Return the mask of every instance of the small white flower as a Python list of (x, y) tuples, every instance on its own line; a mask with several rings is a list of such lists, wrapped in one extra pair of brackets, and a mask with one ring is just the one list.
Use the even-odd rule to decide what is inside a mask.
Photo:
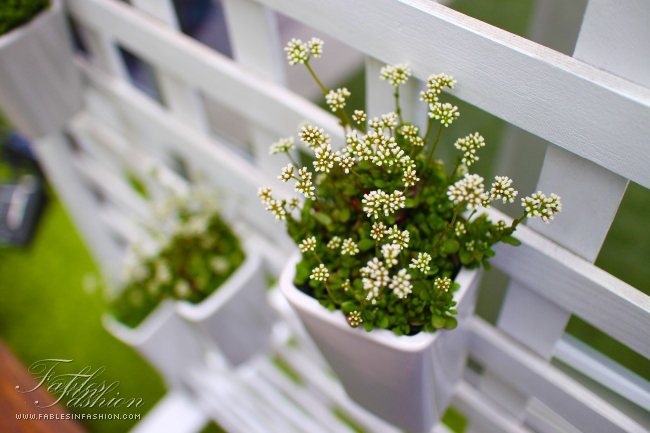
[(270, 147), (269, 153), (272, 155), (280, 153), (287, 153), (294, 148), (294, 144), (293, 137), (286, 138), (282, 138), (277, 142), (272, 144)]
[(474, 251), (475, 243), (475, 241), (473, 240), (470, 241), (465, 244), (465, 246), (466, 250), (472, 252), (470, 251)]
[(355, 110), (353, 115), (352, 116), (356, 123), (361, 124), (366, 121), (367, 117), (366, 113), (362, 110)]
[(298, 198), (296, 198), (294, 197), (290, 199), (288, 204), (291, 210), (297, 209), (300, 205), (300, 202)]
[(383, 257), (385, 261), (387, 267), (390, 268), (398, 263), (397, 259), (402, 249), (400, 245), (392, 243), (394, 244), (386, 244), (382, 246), (381, 251)]
[(507, 226), (506, 222), (502, 220), (501, 220), (497, 222), (496, 226), (498, 230), (503, 231)]
[(335, 236), (328, 242), (327, 247), (327, 248), (331, 249), (335, 249), (339, 247), (341, 244), (341, 238), (337, 236)]
[(448, 292), (451, 286), (452, 280), (447, 277), (442, 277), (444, 278), (436, 278), (434, 285), (439, 291), (444, 292)]
[(329, 144), (331, 140), (328, 134), (325, 133), (323, 129), (312, 125), (306, 125), (301, 128), (300, 134), (302, 141), (309, 147), (313, 149)]
[(465, 234), (466, 234), (466, 229), (463, 223), (459, 221), (456, 224), (455, 228), (455, 232), (456, 236), (461, 236)]
[(313, 37), (307, 44), (309, 50), (314, 57), (319, 58), (321, 57), (324, 43), (321, 39)]
[(294, 171), (294, 167), (290, 164), (283, 168), (282, 169), (281, 175), (277, 178), (284, 182), (288, 182), (289, 180), (293, 178)]
[(399, 128), (399, 132), (405, 137), (410, 138), (417, 136), (419, 131), (419, 128), (413, 125), (404, 125)]
[(393, 278), (390, 284), (389, 283), (389, 288), (392, 289), (393, 293), (402, 299), (408, 296), (412, 291), (412, 285), (410, 282), (411, 276), (406, 269), (401, 269)]
[(296, 183), (295, 187), (295, 191), (303, 194), (307, 198), (313, 198), (315, 188), (311, 180), (313, 174), (305, 167), (298, 170), (298, 176), (300, 180)]
[(390, 129), (394, 129), (397, 125), (398, 120), (398, 116), (395, 112), (391, 112), (386, 114), (381, 115), (381, 121), (384, 127)]
[(287, 53), (287, 58), (291, 66), (299, 63), (304, 64), (309, 58), (310, 51), (308, 44), (302, 42), (300, 39), (292, 38), (287, 44), (284, 49)]
[(372, 225), (371, 234), (370, 232), (372, 238), (378, 241), (382, 239), (384, 236), (386, 232), (386, 226), (381, 222), (377, 222)]
[(413, 186), (421, 179), (416, 176), (416, 171), (412, 168), (410, 167), (405, 170), (402, 181), (404, 182), (406, 188), (407, 187)]
[(424, 273), (428, 273), (430, 270), (429, 262), (433, 259), (428, 253), (418, 253), (417, 258), (413, 258), (409, 266), (410, 268), (417, 269)]
[(336, 152), (334, 157), (336, 161), (346, 174), (349, 173), (354, 164), (354, 158), (346, 154), (340, 152)]
[(285, 211), (283, 203), (279, 201), (272, 199), (267, 204), (266, 210), (272, 212), (275, 216), (277, 220), (285, 220), (286, 218), (286, 211)]
[(220, 274), (225, 273), (230, 267), (228, 260), (223, 257), (215, 256), (210, 261), (210, 266), (213, 271)]
[(436, 90), (441, 91), (443, 87), (447, 87), (453, 89), (457, 81), (451, 76), (443, 73), (435, 75), (431, 75), (428, 79), (427, 85), (429, 90)]
[(342, 287), (342, 288), (344, 291), (348, 291), (352, 289), (351, 283), (349, 279), (347, 279), (343, 282)]
[(519, 193), (510, 186), (512, 184), (512, 180), (506, 176), (496, 176), (494, 182), (490, 191), (490, 195), (492, 200), (502, 199), (504, 203), (508, 202), (512, 203), (517, 195)]
[(400, 248), (404, 249), (408, 248), (408, 246), (410, 239), (410, 234), (408, 230), (401, 231), (397, 225), (394, 226), (387, 230), (388, 237), (392, 240), (394, 244), (397, 244)]
[(156, 263), (155, 270), (155, 276), (154, 278), (157, 283), (161, 284), (165, 284), (171, 281), (172, 276), (171, 271), (168, 265), (166, 260), (161, 260)]
[(181, 280), (178, 280), (174, 287), (174, 292), (176, 296), (176, 297), (181, 299), (184, 298), (190, 293), (191, 289), (189, 282), (183, 279), (179, 279)]
[(405, 197), (402, 191), (396, 190), (392, 194), (387, 196), (387, 200), (384, 206), (384, 214), (387, 216), (395, 212), (399, 209), (403, 209), (405, 206)]
[(362, 198), (363, 210), (369, 218), (371, 217), (377, 219), (382, 208), (384, 204), (387, 199), (387, 195), (384, 191), (380, 190), (376, 190), (369, 193), (365, 194), (363, 200)]
[(268, 187), (260, 187), (258, 190), (258, 195), (261, 199), (263, 204), (268, 204), (273, 198), (271, 194), (272, 190)]
[(318, 281), (326, 281), (329, 277), (329, 270), (322, 264), (321, 263), (318, 267), (313, 269), (309, 279), (312, 279)]
[(358, 311), (354, 311), (347, 315), (347, 320), (350, 326), (354, 328), (358, 327), (363, 321), (361, 317), (361, 315)]
[(386, 287), (391, 281), (387, 270), (382, 261), (375, 257), (372, 261), (367, 262), (367, 266), (360, 270), (362, 277), (362, 283), (364, 288), (367, 292), (366, 299), (369, 300), (379, 297), (381, 288)]
[(335, 160), (335, 154), (331, 152), (331, 147), (328, 143), (327, 145), (322, 146), (315, 149), (315, 155), (316, 159), (313, 163), (315, 170), (318, 171), (328, 172), (329, 173), (334, 164)]
[(525, 209), (527, 216), (530, 218), (540, 217), (545, 223), (549, 223), (553, 219), (555, 214), (561, 212), (562, 208), (560, 197), (553, 193), (548, 198), (540, 191), (522, 199), (522, 205)]
[(299, 249), (303, 252), (314, 251), (317, 243), (316, 238), (313, 236), (303, 240), (299, 245)]
[(406, 82), (411, 75), (411, 70), (409, 65), (405, 63), (400, 64), (392, 65), (387, 65), (381, 68), (380, 73), (380, 79), (389, 81), (391, 85), (395, 87)]
[(458, 139), (454, 145), (458, 149), (465, 153), (464, 154), (462, 160), (463, 164), (467, 166), (471, 165), (475, 162), (479, 160), (479, 158), (476, 154), (476, 150), (480, 148), (485, 146), (485, 141), (483, 137), (478, 133), (474, 133), (467, 136), (467, 137)]
[(381, 131), (384, 127), (383, 123), (378, 117), (374, 117), (368, 121), (368, 126), (373, 129), (377, 131)]
[(327, 104), (329, 105), (330, 109), (334, 112), (345, 107), (347, 98), (349, 98), (351, 94), (347, 88), (339, 88), (336, 90), (330, 90), (329, 93), (325, 96)]
[(450, 200), (456, 205), (465, 202), (467, 203), (469, 209), (475, 209), (483, 205), (484, 184), (481, 176), (474, 174), (467, 174), (462, 178), (448, 188), (447, 194)]
[(448, 127), (459, 115), (458, 108), (457, 106), (453, 106), (449, 103), (443, 103), (437, 102), (434, 104), (430, 105), (429, 117), (440, 121), (443, 126)]
[(355, 255), (359, 253), (359, 249), (357, 245), (353, 240), (352, 238), (349, 238), (344, 241), (343, 242), (341, 249), (343, 255), (348, 254), (351, 256)]

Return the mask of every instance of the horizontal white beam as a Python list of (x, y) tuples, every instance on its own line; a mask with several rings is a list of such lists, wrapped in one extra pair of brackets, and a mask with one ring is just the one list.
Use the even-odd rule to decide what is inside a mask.
[(544, 359), (521, 345), (480, 318), (475, 317), (471, 325), (472, 338), (470, 345), (470, 352), (473, 357), (519, 391), (535, 397), (552, 410), (582, 431), (587, 432), (603, 431), (614, 433), (649, 433), (646, 429), (581, 385), (551, 365)]
[[(498, 243), (494, 248), (497, 254), (490, 261), (495, 266), (559, 306), (570, 311), (644, 356), (650, 359), (650, 297), (597, 267), (591, 263), (543, 237), (526, 226), (519, 225), (515, 235), (523, 244), (518, 247)], [(489, 209), (488, 213), (493, 221), (503, 220), (510, 221), (509, 217), (494, 209)]]
[[(388, 63), (407, 62), (411, 64), (415, 76), (424, 80), (432, 73), (444, 72), (454, 75), (459, 82), (452, 94), (524, 129), (646, 187), (650, 187), (650, 90), (592, 66), (428, 0), (328, 0), (259, 0), (263, 4), (332, 36), (371, 56)], [(328, 58), (326, 46), (323, 61), (337, 61)]]
[(302, 97), (249, 70), (199, 42), (165, 25), (124, 3), (107, 0), (70, 0), (67, 4), (72, 15), (82, 23), (116, 40), (123, 46), (154, 66), (170, 72), (244, 117), (269, 130), (282, 135), (296, 135), (299, 124), (306, 120), (327, 129), (338, 146), (342, 143), (343, 132), (336, 117)]

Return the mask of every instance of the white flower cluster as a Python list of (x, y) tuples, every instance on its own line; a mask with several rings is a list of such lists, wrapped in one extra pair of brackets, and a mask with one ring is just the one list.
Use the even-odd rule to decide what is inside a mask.
[(318, 267), (313, 269), (309, 279), (311, 279), (324, 282), (325, 281), (329, 278), (329, 270), (322, 264), (321, 263)]
[(352, 238), (347, 238), (343, 243), (341, 247), (341, 252), (343, 255), (348, 254), (351, 256), (355, 255), (359, 253), (359, 249), (357, 245), (353, 240)]
[(485, 141), (483, 137), (478, 133), (471, 134), (466, 137), (458, 139), (454, 145), (456, 148), (464, 153), (462, 160), (462, 163), (466, 165), (466, 166), (470, 166), (474, 163), (480, 159), (476, 154), (476, 150), (480, 148), (485, 146)]
[(281, 138), (278, 142), (274, 143), (270, 146), (270, 155), (274, 155), (278, 153), (287, 153), (294, 148), (294, 144), (293, 137), (286, 138)]
[(313, 236), (303, 240), (299, 245), (299, 248), (301, 252), (315, 251), (316, 243), (317, 243), (316, 238)]
[(456, 81), (453, 77), (446, 74), (436, 74), (429, 76), (427, 83), (427, 90), (421, 92), (421, 100), (430, 104), (430, 105), (434, 104), (439, 101), (438, 95), (442, 92), (443, 87), (447, 87), (453, 89)]
[(290, 164), (283, 168), (282, 169), (281, 175), (277, 178), (284, 182), (287, 182), (293, 178), (294, 172), (294, 166)]
[(339, 88), (336, 90), (330, 90), (328, 94), (325, 96), (326, 102), (329, 106), (332, 112), (336, 112), (337, 110), (345, 107), (347, 98), (349, 98), (351, 95), (347, 88)]
[(352, 116), (356, 123), (357, 122), (358, 124), (362, 124), (366, 121), (367, 117), (366, 113), (362, 110), (355, 110), (353, 115)]
[(411, 75), (411, 69), (409, 65), (405, 63), (400, 64), (392, 65), (387, 65), (381, 68), (380, 73), (380, 78), (383, 80), (389, 81), (391, 85), (395, 87), (406, 82)]
[(402, 269), (395, 275), (394, 275), (388, 287), (393, 291), (393, 293), (401, 299), (406, 298), (412, 291), (412, 285), (410, 282), (411, 276), (406, 269)]
[(312, 176), (312, 173), (308, 171), (306, 167), (302, 167), (304, 168), (299, 169), (298, 174), (299, 179), (296, 183), (295, 187), (295, 191), (303, 194), (307, 198), (314, 198), (314, 192), (315, 188), (311, 180)]
[(513, 203), (518, 193), (515, 189), (510, 186), (512, 184), (512, 180), (506, 176), (496, 176), (495, 181), (492, 185), (490, 192), (490, 196), (491, 200), (495, 200), (502, 199), (504, 204), (507, 202)]
[(383, 257), (385, 261), (388, 268), (390, 268), (398, 263), (397, 259), (402, 249), (400, 245), (394, 243), (392, 244), (386, 244), (382, 246), (381, 251)]
[(448, 292), (451, 287), (452, 281), (451, 279), (447, 277), (442, 277), (444, 278), (437, 278), (434, 282), (434, 286), (441, 292)]
[(404, 249), (408, 248), (408, 246), (410, 239), (410, 234), (408, 230), (401, 231), (397, 225), (395, 225), (388, 229), (387, 232), (388, 238), (392, 240), (394, 244), (397, 244), (400, 248)]
[(459, 112), (457, 106), (453, 106), (449, 103), (443, 103), (437, 102), (429, 106), (430, 110), (428, 114), (430, 118), (434, 118), (440, 121), (443, 126), (448, 127), (455, 119), (459, 117)]
[(353, 311), (347, 316), (347, 320), (350, 326), (354, 328), (358, 327), (363, 321), (361, 317), (361, 313), (357, 311)]
[(429, 264), (432, 258), (428, 253), (423, 253), (419, 252), (417, 258), (412, 258), (411, 262), (409, 265), (410, 268), (417, 269), (425, 274), (429, 272), (430, 268)]
[(466, 229), (463, 223), (459, 221), (456, 223), (455, 230), (455, 235), (459, 237), (467, 233)]
[(360, 270), (362, 277), (363, 288), (368, 291), (366, 298), (368, 300), (372, 300), (373, 305), (376, 303), (376, 299), (380, 294), (380, 290), (390, 284), (391, 280), (387, 269), (382, 261), (375, 257), (366, 264), (368, 265)]
[(363, 207), (363, 211), (366, 212), (369, 218), (371, 217), (376, 219), (379, 217), (379, 213), (383, 211), (385, 216), (389, 216), (396, 211), (405, 207), (405, 197), (402, 191), (396, 190), (391, 195), (381, 190), (376, 190), (366, 194), (362, 200)]
[(540, 191), (522, 199), (522, 205), (525, 209), (526, 213), (529, 218), (541, 217), (544, 222), (548, 223), (553, 219), (555, 214), (561, 212), (562, 208), (560, 197), (553, 193), (548, 197)]
[(463, 178), (459, 180), (448, 188), (447, 194), (450, 200), (456, 205), (466, 202), (469, 209), (475, 209), (482, 206), (486, 197), (490, 198), (484, 191), (483, 177), (475, 174), (465, 174)]
[(412, 167), (408, 167), (404, 172), (402, 180), (404, 183), (406, 188), (407, 187), (414, 186), (419, 180), (420, 182), (420, 178), (417, 177), (416, 172)]
[(317, 38), (313, 38), (309, 41), (305, 43), (300, 40), (301, 39), (292, 38), (287, 44), (284, 50), (287, 52), (287, 59), (291, 65), (306, 63), (312, 55), (317, 58), (321, 57), (322, 53), (323, 41)]
[(335, 236), (328, 242), (327, 247), (327, 248), (331, 249), (335, 249), (340, 247), (341, 243), (341, 238), (337, 236)]
[(382, 239), (384, 237), (386, 230), (386, 226), (381, 222), (378, 222), (374, 223), (371, 229), (371, 233), (370, 233), (372, 238), (378, 241)]
[(271, 189), (267, 187), (260, 187), (258, 190), (258, 195), (261, 199), (262, 203), (266, 205), (266, 210), (272, 212), (275, 216), (277, 220), (286, 220), (285, 200), (279, 201), (274, 199), (271, 194)]
[(321, 146), (314, 149), (316, 159), (313, 163), (315, 170), (329, 173), (332, 168), (337, 157), (332, 151), (330, 144), (326, 144)]
[(301, 139), (309, 148), (314, 149), (330, 144), (331, 140), (330, 136), (325, 133), (323, 129), (312, 125), (306, 125), (301, 128), (300, 135)]

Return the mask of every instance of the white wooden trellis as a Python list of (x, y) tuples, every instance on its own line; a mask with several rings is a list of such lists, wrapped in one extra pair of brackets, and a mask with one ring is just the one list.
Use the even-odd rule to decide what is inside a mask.
[[(563, 196), (564, 210), (550, 227), (535, 221), (517, 231), (522, 247), (500, 246), (492, 263), (512, 278), (496, 328), (476, 316), (472, 324), (470, 353), (486, 369), (481, 377), (469, 370), (452, 403), (470, 419), (469, 431), (520, 432), (650, 432), (650, 385), (563, 334), (572, 313), (650, 359), (650, 298), (593, 265), (629, 180), (650, 188), (650, 0), (589, 0), (573, 58), (463, 15), (437, 3), (423, 0), (224, 0), (235, 62), (180, 33), (171, 0), (132, 0), (132, 5), (114, 0), (67, 0), (67, 5), (89, 49), (91, 57), (78, 63), (88, 81), (85, 109), (70, 120), (68, 131), (79, 146), (73, 150), (62, 133), (44, 137), (36, 145), (43, 166), (106, 274), (117, 276), (125, 244), (138, 236), (137, 220), (147, 219), (147, 203), (130, 188), (123, 175), (126, 168), (146, 180), (155, 198), (159, 183), (181, 191), (188, 185), (167, 166), (171, 155), (181, 156), (190, 166), (206, 174), (232, 209), (265, 246), (271, 271), (278, 272), (292, 245), (259, 203), (256, 193), (259, 185), (276, 184), (277, 166), (266, 158), (266, 146), (278, 136), (295, 134), (296, 126), (305, 119), (327, 129), (339, 146), (343, 139), (335, 117), (283, 87), (284, 75), (274, 10), (343, 41), (367, 55), (369, 110), (385, 111), (392, 97), (374, 78), (382, 63), (408, 62), (419, 80), (441, 70), (459, 79), (454, 95), (550, 142), (538, 186)], [(328, 376), (304, 337), (301, 351), (285, 345), (288, 333), (301, 333), (298, 325), (276, 335), (275, 353), (293, 365), (307, 384), (290, 384), (265, 357), (255, 361), (248, 370), (235, 375), (226, 372), (208, 382), (199, 373), (194, 387), (201, 408), (231, 431), (343, 431), (346, 427), (329, 410), (336, 405), (369, 431), (396, 431), (352, 404)], [(210, 135), (199, 92), (247, 119), (255, 151), (250, 159)], [(153, 65), (166, 107), (135, 90), (127, 77), (116, 43)], [(552, 356), (577, 369), (643, 410), (632, 412), (599, 395), (550, 363)], [(403, 94), (414, 101), (417, 89), (414, 83)], [(500, 212), (491, 209), (493, 219), (508, 219)]]

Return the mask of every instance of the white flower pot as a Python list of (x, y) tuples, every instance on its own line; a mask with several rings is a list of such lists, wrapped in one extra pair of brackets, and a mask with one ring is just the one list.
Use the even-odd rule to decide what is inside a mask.
[(79, 72), (73, 63), (72, 46), (61, 0), (52, 0), (50, 8), (41, 12), (29, 22), (11, 31), (0, 37), (0, 104), (4, 112), (19, 131), (31, 138), (38, 138), (60, 129), (70, 117), (82, 107), (82, 88)]
[(441, 418), (449, 403), (456, 384), (460, 379), (466, 359), (467, 334), (461, 331), (474, 308), (478, 281), (478, 271), (461, 270), (455, 280), (462, 286), (453, 296), (457, 302), (459, 330), (439, 330), (434, 333), (422, 332), (413, 336), (398, 336), (388, 330), (376, 329), (368, 333), (362, 327), (354, 328), (349, 326), (342, 312), (338, 310), (332, 312), (321, 306), (316, 299), (305, 294), (294, 286), (295, 268), (301, 257), (297, 253), (287, 264), (281, 276), (280, 287), (282, 292), (299, 315), (308, 332), (340, 380), (348, 395), (366, 409), (394, 425), (415, 433), (429, 432), (433, 425)]
[(153, 365), (164, 378), (170, 388), (180, 386), (186, 373), (193, 367), (202, 365), (204, 350), (195, 332), (188, 323), (175, 314), (175, 302), (168, 300), (163, 302), (136, 328), (130, 328), (118, 321), (111, 314), (104, 314), (103, 319), (104, 327), (119, 340), (131, 346)]
[(194, 304), (184, 301), (179, 301), (176, 306), (178, 315), (196, 326), (206, 338), (208, 344), (214, 344), (232, 365), (239, 365), (254, 355), (263, 351), (267, 348), (272, 325), (275, 319), (275, 314), (268, 303), (266, 293), (266, 285), (262, 258), (255, 248), (247, 247), (245, 260), (229, 279), (211, 295), (199, 304)]

